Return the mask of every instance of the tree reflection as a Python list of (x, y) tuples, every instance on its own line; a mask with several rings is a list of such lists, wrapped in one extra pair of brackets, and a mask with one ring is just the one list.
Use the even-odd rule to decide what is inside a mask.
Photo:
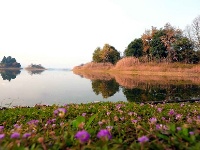
[(17, 78), (15, 77), (21, 73), (21, 71), (19, 70), (0, 70), (0, 73), (4, 81), (5, 80), (12, 81), (10, 80)]
[(40, 74), (46, 70), (28, 70), (28, 73), (31, 75)]
[(102, 94), (103, 98), (107, 98), (112, 96), (117, 92), (119, 91), (119, 84), (113, 79), (109, 80), (92, 80), (92, 86), (93, 90), (96, 95)]
[(157, 85), (147, 84), (145, 85), (139, 85), (138, 87), (131, 89), (123, 88), (123, 90), (122, 90), (128, 101), (132, 102), (136, 102), (155, 101), (174, 100), (195, 99), (200, 98), (200, 86), (196, 85)]

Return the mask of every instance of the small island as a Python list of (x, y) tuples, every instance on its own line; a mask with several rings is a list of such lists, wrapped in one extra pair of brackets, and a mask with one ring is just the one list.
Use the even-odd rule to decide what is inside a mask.
[(36, 65), (38, 64), (32, 64), (25, 68), (27, 70), (45, 70), (47, 69), (40, 64)]
[(21, 69), (21, 64), (17, 62), (15, 58), (13, 58), (10, 56), (6, 57), (4, 56), (0, 64), (0, 69), (5, 69), (3, 70), (8, 69)]

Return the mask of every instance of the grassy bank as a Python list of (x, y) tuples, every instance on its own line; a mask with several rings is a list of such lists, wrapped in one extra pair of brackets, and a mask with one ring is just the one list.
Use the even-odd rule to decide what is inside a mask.
[(183, 103), (161, 104), (154, 105), (148, 104), (142, 104), (118, 102), (118, 103), (105, 102), (103, 103), (75, 104), (71, 104), (63, 106), (46, 106), (36, 105), (35, 107), (27, 108), (20, 108), (22, 107), (2, 109), (0, 111), (0, 149), (59, 149), (139, 149), (200, 149), (200, 103)]
[(164, 76), (162, 75), (169, 76), (199, 76), (200, 74), (200, 64), (194, 64), (174, 63), (167, 63), (161, 62), (163, 63), (152, 62), (146, 63), (140, 62), (137, 58), (131, 57), (127, 57), (120, 60), (114, 65), (113, 65), (110, 63), (97, 63), (91, 62), (81, 66), (74, 67), (73, 70), (73, 71), (78, 72), (86, 72), (90, 71), (95, 72), (102, 72), (117, 73), (126, 74), (145, 75), (153, 75)]

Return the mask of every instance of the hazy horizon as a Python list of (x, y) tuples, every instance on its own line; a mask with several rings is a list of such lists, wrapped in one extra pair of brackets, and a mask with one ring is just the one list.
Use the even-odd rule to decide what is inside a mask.
[(92, 58), (92, 54), (97, 47), (103, 47), (104, 44), (107, 43), (113, 46), (122, 53), (131, 41), (139, 37), (144, 33), (145, 29), (149, 29), (153, 26), (160, 28), (169, 22), (173, 26), (177, 27), (183, 30), (187, 25), (192, 23), (193, 19), (199, 15), (199, 11), (200, 1), (196, 0), (184, 0), (180, 1), (176, 0), (143, 0), (139, 1), (133, 0), (103, 0), (99, 1), (95, 0), (84, 0), (86, 1), (76, 0), (71, 1), (61, 0), (57, 1), (53, 0), (36, 0), (32, 1), (26, 0), (11, 0), (7, 1), (0, 1), (0, 61), (5, 56), (13, 56), (24, 67), (25, 67), (31, 64), (41, 64), (47, 68), (72, 68), (83, 63), (91, 62)]

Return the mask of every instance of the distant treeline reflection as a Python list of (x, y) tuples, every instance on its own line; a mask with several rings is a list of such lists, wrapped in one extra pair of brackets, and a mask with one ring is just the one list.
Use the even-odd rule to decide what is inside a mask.
[[(200, 97), (200, 84), (199, 79), (194, 78), (188, 79), (190, 78), (183, 79), (185, 78), (176, 78), (178, 79), (172, 78), (163, 77), (161, 78), (157, 77), (157, 79), (151, 78), (148, 81), (147, 77), (130, 76), (122, 75), (121, 76), (117, 75), (118, 76), (112, 75), (108, 75), (108, 78), (105, 78), (106, 74), (100, 75), (101, 74), (96, 75), (98, 73), (93, 74), (89, 73), (91, 74), (81, 74), (81, 76), (90, 79), (91, 77), (92, 85), (92, 86), (94, 93), (98, 95), (101, 94), (103, 98), (107, 98), (112, 96), (116, 93), (121, 89), (123, 93), (127, 100), (127, 101), (134, 102), (160, 101), (169, 100), (173, 100), (194, 99), (199, 99)], [(97, 79), (95, 79), (95, 75), (97, 77)]]
[(10, 80), (17, 78), (15, 77), (21, 73), (21, 71), (19, 70), (0, 70), (0, 73), (4, 81), (5, 80), (12, 81)]
[[(19, 75), (21, 72), (21, 70), (17, 69), (1, 69), (0, 72), (2, 79), (5, 80), (11, 81), (12, 79), (16, 79), (17, 75)], [(37, 74), (41, 74), (44, 70), (28, 70), (28, 73), (31, 75)]]

